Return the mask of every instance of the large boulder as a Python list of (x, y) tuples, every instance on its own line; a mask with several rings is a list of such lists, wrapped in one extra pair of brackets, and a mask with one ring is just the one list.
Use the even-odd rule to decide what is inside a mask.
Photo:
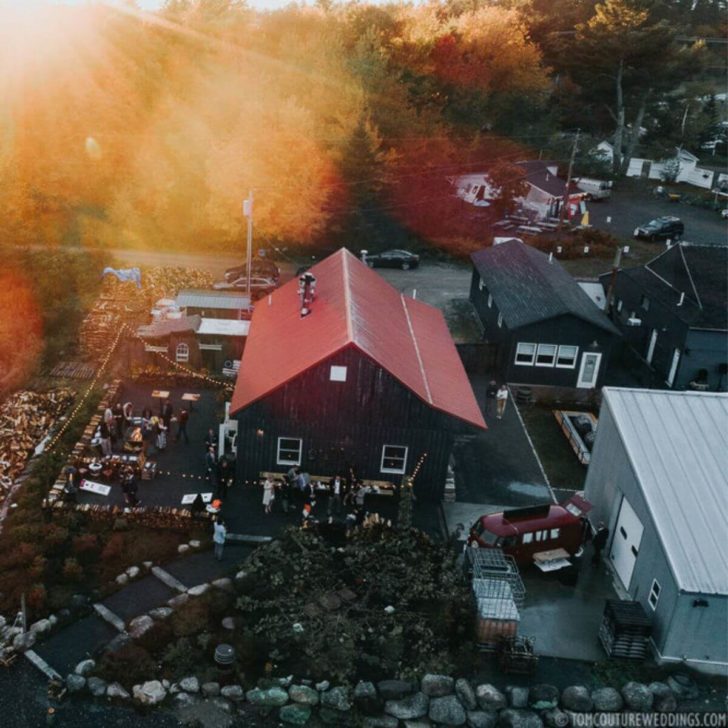
[(459, 700), (455, 695), (447, 695), (445, 696), (431, 698), (429, 708), (429, 718), (436, 723), (446, 726), (463, 726), (466, 722), (466, 712)]
[(498, 720), (498, 715), (496, 712), (475, 710), (477, 711), (467, 711), (467, 725), (471, 728), (494, 728)]
[(320, 700), (323, 707), (336, 710), (343, 712), (351, 709), (352, 705), (348, 689), (344, 687), (334, 687), (327, 691), (321, 693)]
[(163, 607), (165, 606), (151, 609), (148, 614), (155, 620), (163, 621), (170, 617), (174, 611), (171, 607)]
[(189, 693), (198, 693), (200, 689), (200, 684), (198, 678), (195, 676), (186, 677), (179, 681), (179, 686), (182, 691)]
[(364, 728), (398, 728), (399, 724), (398, 719), (392, 716), (382, 715), (384, 716), (366, 717), (363, 722)]
[(24, 652), (32, 648), (36, 641), (36, 634), (31, 632), (27, 632), (25, 633), (17, 634), (13, 639), (12, 643), (13, 649), (17, 652)]
[(541, 716), (544, 725), (548, 728), (565, 728), (571, 721), (569, 714), (557, 707), (542, 711)]
[(555, 686), (547, 684), (537, 684), (530, 687), (529, 691), (528, 702), (530, 708), (534, 710), (545, 710), (552, 709), (558, 706), (559, 696), (559, 691)]
[(29, 631), (38, 636), (48, 633), (51, 629), (52, 625), (49, 619), (41, 619), (30, 625)]
[(454, 684), (454, 678), (445, 675), (435, 674), (425, 674), (421, 681), (421, 692), (430, 697), (439, 697), (453, 694)]
[(230, 593), (234, 592), (233, 582), (230, 578), (226, 577), (222, 577), (211, 582), (211, 585), (216, 588)]
[(107, 697), (111, 699), (126, 700), (130, 698), (130, 695), (124, 688), (121, 684), (117, 682), (113, 682), (107, 686), (106, 691)]
[(311, 706), (300, 703), (293, 703), (295, 704), (286, 705), (280, 708), (279, 715), (281, 722), (289, 725), (302, 726), (307, 723), (311, 716)]
[(245, 701), (245, 694), (243, 688), (237, 684), (223, 686), (220, 690), (220, 694), (225, 698), (237, 702)]
[(288, 694), (286, 690), (276, 686), (266, 689), (255, 688), (246, 692), (246, 698), (252, 704), (267, 707), (279, 707), (285, 705), (288, 701)]
[(654, 699), (653, 706), (653, 710), (657, 712), (674, 712), (677, 708), (677, 701), (674, 693), (670, 687), (665, 682), (653, 682), (648, 685), (648, 688), (653, 695)]
[(561, 706), (566, 710), (574, 712), (591, 712), (593, 708), (593, 702), (588, 688), (582, 685), (573, 685), (564, 689), (561, 695)]
[(93, 659), (87, 659), (78, 663), (75, 668), (74, 671), (75, 674), (85, 677), (89, 676), (95, 668), (96, 664)]
[(386, 680), (378, 682), (377, 687), (380, 695), (383, 700), (399, 700), (413, 693), (415, 689), (414, 685), (411, 681), (393, 679), (395, 680)]
[(377, 693), (377, 690), (372, 682), (361, 681), (356, 684), (353, 693), (353, 699), (357, 710), (366, 715), (373, 716), (381, 713), (383, 706), (383, 702)]
[(503, 728), (542, 728), (543, 724), (539, 715), (531, 711), (511, 708), (507, 708), (500, 712), (497, 724)]
[(86, 678), (80, 675), (74, 673), (70, 673), (66, 678), (66, 685), (69, 693), (76, 693), (81, 691), (85, 688), (86, 684)]
[(481, 684), (476, 687), (476, 699), (481, 710), (486, 711), (496, 711), (506, 707), (507, 702), (504, 694), (494, 686), (490, 684)]
[(624, 685), (621, 690), (627, 709), (638, 712), (647, 712), (651, 710), (654, 702), (654, 695), (645, 684), (632, 681)]
[(166, 602), (168, 606), (173, 609), (178, 609), (190, 600), (189, 594), (185, 593), (181, 593), (171, 598)]
[(178, 692), (174, 695), (173, 699), (176, 705), (183, 707), (191, 706), (195, 704), (199, 701), (199, 697), (195, 695), (182, 691), (183, 692)]
[(429, 706), (429, 698), (420, 692), (418, 692), (397, 700), (387, 700), (385, 703), (385, 713), (401, 720), (413, 719), (422, 717), (427, 714)]
[(617, 712), (622, 709), (624, 702), (620, 692), (611, 687), (604, 687), (592, 691), (591, 696), (593, 703), (593, 709), (597, 712)]
[(210, 681), (212, 682), (207, 682), (201, 685), (201, 689), (202, 693), (205, 697), (215, 697), (220, 695), (220, 684), (217, 682)]
[(310, 706), (316, 706), (319, 702), (319, 692), (309, 686), (301, 685), (293, 685), (288, 689), (289, 698), (294, 702)]
[(105, 681), (97, 677), (89, 677), (87, 680), (87, 685), (88, 689), (92, 696), (97, 697), (102, 697), (106, 695), (107, 685)]
[(188, 594), (193, 597), (198, 597), (203, 595), (210, 589), (210, 585), (206, 583), (201, 584), (188, 589)]
[(140, 685), (133, 686), (133, 698), (143, 705), (151, 706), (159, 704), (166, 698), (167, 692), (161, 682), (156, 679), (151, 681), (147, 681)]
[(528, 707), (529, 701), (529, 689), (521, 686), (508, 686), (504, 689), (508, 697), (509, 707), (517, 709), (524, 709)]
[(127, 632), (134, 639), (139, 639), (151, 629), (154, 625), (154, 620), (149, 616), (145, 614), (135, 618), (130, 623)]
[(699, 690), (696, 684), (688, 674), (682, 673), (677, 673), (667, 678), (666, 683), (674, 693), (677, 699), (685, 701), (690, 700), (696, 700), (699, 696)]
[(476, 710), (478, 706), (476, 696), (474, 691), (468, 680), (461, 678), (455, 681), (455, 693), (466, 710), (471, 711)]

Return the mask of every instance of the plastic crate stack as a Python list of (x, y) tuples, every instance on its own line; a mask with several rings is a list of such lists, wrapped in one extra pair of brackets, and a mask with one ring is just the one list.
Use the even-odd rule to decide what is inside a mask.
[(599, 632), (599, 638), (607, 654), (611, 657), (627, 659), (642, 660), (648, 655), (648, 643), (652, 630), (652, 625), (643, 608), (639, 602), (628, 601), (608, 600), (606, 604), (602, 622)]

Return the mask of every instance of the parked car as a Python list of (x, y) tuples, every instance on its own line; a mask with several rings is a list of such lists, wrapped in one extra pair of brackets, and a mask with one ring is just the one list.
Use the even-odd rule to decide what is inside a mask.
[(380, 267), (399, 268), (403, 270), (407, 270), (418, 267), (420, 259), (418, 255), (402, 250), (396, 249), (373, 254), (366, 254), (365, 261), (369, 267)]
[(577, 187), (585, 193), (585, 199), (597, 201), (608, 199), (611, 195), (613, 183), (610, 181), (606, 181), (583, 177), (575, 179)]
[(652, 241), (660, 239), (666, 239), (679, 240), (684, 233), (684, 224), (679, 218), (672, 216), (664, 216), (653, 220), (646, 224), (638, 227), (634, 231), (634, 237), (646, 239)]
[(467, 543), (469, 547), (490, 548), (501, 548), (505, 554), (513, 556), (519, 565), (532, 564), (536, 553), (562, 548), (570, 555), (580, 555), (587, 529), (585, 515), (593, 506), (580, 495), (576, 494), (562, 505), (545, 504), (540, 506), (522, 508), (481, 516), (471, 528)]
[[(251, 273), (252, 276), (271, 279), (277, 284), (280, 278), (280, 271), (277, 265), (272, 261), (262, 258), (256, 258), (252, 260)], [(231, 282), (247, 275), (247, 263), (241, 265), (230, 268), (225, 271), (224, 278), (226, 282)]]
[[(271, 279), (257, 276), (251, 276), (251, 299), (254, 301), (274, 291), (277, 287), (277, 283)], [(242, 276), (232, 281), (219, 281), (212, 286), (216, 290), (240, 290), (245, 291), (247, 288), (247, 276)]]

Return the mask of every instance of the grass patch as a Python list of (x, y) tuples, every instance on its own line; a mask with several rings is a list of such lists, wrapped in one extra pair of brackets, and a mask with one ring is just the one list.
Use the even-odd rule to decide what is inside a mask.
[[(532, 405), (520, 406), (521, 413), (528, 432), (549, 479), (552, 487), (579, 490), (583, 489), (587, 468), (580, 463), (553, 415), (552, 406)], [(584, 410), (584, 405), (574, 405), (573, 409)], [(571, 409), (570, 405), (561, 405), (562, 408)]]
[(481, 330), (477, 320), (477, 315), (472, 305), (468, 299), (464, 298), (457, 298), (449, 301), (445, 309), (444, 314), (451, 335), (455, 342), (478, 342), (482, 340)]

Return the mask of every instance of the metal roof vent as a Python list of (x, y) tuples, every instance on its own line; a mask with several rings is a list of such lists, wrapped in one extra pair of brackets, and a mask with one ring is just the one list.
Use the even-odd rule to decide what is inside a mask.
[(311, 306), (315, 298), (316, 280), (315, 276), (309, 272), (304, 272), (299, 278), (299, 285), (298, 292), (301, 298), (301, 303), (300, 314), (301, 318), (305, 317), (311, 313)]

